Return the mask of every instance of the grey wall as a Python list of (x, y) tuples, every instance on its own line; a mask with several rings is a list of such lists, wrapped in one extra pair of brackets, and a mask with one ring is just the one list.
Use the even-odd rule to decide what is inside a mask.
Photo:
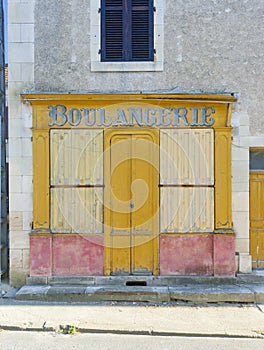
[(252, 135), (264, 134), (264, 128), (263, 117), (261, 113), (264, 109), (264, 71), (263, 67), (264, 51), (264, 0), (157, 0), (165, 2), (164, 25), (165, 30), (164, 41), (164, 72), (128, 73), (90, 73), (90, 0), (84, 0), (36, 0), (35, 11), (35, 91), (99, 91), (103, 90), (116, 91), (143, 90), (141, 91), (166, 90), (178, 87), (185, 91), (219, 92), (230, 91), (237, 93), (238, 99), (236, 110), (241, 114), (241, 118), (250, 119), (250, 129)]

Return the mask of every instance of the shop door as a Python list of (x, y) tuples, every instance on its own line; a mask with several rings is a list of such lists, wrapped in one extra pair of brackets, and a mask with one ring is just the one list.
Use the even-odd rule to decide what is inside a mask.
[(106, 274), (117, 275), (143, 275), (158, 274), (158, 236), (159, 232), (158, 209), (158, 192), (159, 170), (158, 161), (159, 157), (158, 142), (158, 134), (153, 132), (130, 131), (116, 132), (111, 132), (106, 136), (105, 169), (105, 181), (106, 185), (105, 198), (105, 205), (106, 261)]
[(253, 268), (264, 268), (264, 171), (252, 171), (250, 174), (250, 253), (252, 256)]

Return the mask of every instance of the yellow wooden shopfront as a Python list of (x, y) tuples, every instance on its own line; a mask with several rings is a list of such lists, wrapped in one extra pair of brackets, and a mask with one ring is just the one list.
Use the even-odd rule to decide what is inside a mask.
[(33, 104), (33, 136), (34, 206), (33, 210), (34, 218), (31, 236), (31, 276), (74, 275), (219, 275), (232, 276), (235, 272), (234, 235), (232, 225), (231, 202), (231, 128), (230, 123), (233, 97), (228, 95), (142, 94), (49, 94), (36, 93), (22, 95), (24, 102)]

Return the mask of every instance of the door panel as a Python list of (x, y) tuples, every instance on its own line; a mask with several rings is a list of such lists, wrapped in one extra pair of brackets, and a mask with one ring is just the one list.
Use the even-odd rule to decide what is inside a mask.
[(111, 272), (115, 274), (129, 274), (130, 270), (130, 261), (131, 257), (130, 248), (130, 232), (131, 220), (130, 216), (131, 182), (131, 139), (125, 135), (114, 135), (110, 141), (111, 150), (110, 153), (110, 189), (111, 193), (110, 198), (111, 221), (110, 224), (111, 230), (110, 234)]
[(153, 270), (154, 238), (157, 233), (158, 222), (155, 217), (158, 207), (157, 197), (158, 179), (159, 172), (157, 166), (157, 162), (155, 157), (158, 157), (157, 150), (153, 145), (153, 139), (152, 135), (138, 135), (136, 134), (132, 136), (132, 187), (131, 185), (132, 194), (133, 208), (131, 209), (132, 239), (132, 264), (131, 269), (133, 274), (150, 274)]
[(253, 268), (264, 268), (264, 171), (260, 172), (251, 172), (250, 175), (250, 253), (252, 256)]
[[(106, 146), (110, 149), (105, 152), (105, 165), (106, 199), (105, 203), (108, 203), (108, 208), (105, 208), (105, 224), (106, 240), (109, 244), (105, 251), (106, 261), (106, 274), (120, 275), (129, 274), (158, 274), (158, 247), (157, 243), (158, 227), (158, 183), (159, 177), (158, 166), (158, 148), (156, 145), (158, 142), (158, 134), (145, 132), (112, 131), (106, 138)], [(110, 173), (110, 182), (108, 187), (107, 173)]]

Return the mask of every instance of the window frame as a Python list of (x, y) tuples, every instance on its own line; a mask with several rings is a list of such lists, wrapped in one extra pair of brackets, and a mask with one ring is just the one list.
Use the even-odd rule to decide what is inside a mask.
[(122, 72), (159, 71), (163, 71), (163, 65), (164, 57), (163, 53), (164, 33), (164, 1), (153, 0), (153, 5), (155, 8), (153, 21), (154, 25), (153, 39), (155, 52), (153, 61), (101, 61), (101, 15), (100, 11), (101, 5), (101, 0), (94, 0), (90, 2), (90, 39), (91, 72)]
[[(125, 62), (150, 61), (154, 61), (154, 54), (155, 50), (154, 45), (154, 12), (155, 10), (153, 0), (147, 0), (149, 5), (133, 6), (132, 0), (122, 0), (122, 6), (107, 6), (106, 1), (108, 0), (101, 0), (101, 48), (100, 50), (102, 62), (118, 62), (116, 61)], [(122, 22), (119, 27), (114, 27), (120, 35), (119, 38), (119, 44), (123, 45), (119, 50), (119, 57), (107, 57), (112, 54), (108, 50), (108, 38), (111, 33), (107, 32), (107, 24), (109, 13), (113, 16), (118, 16), (117, 11), (121, 14)], [(148, 39), (147, 42), (140, 42), (142, 37), (138, 36), (136, 38), (136, 45), (143, 45), (144, 54), (142, 53), (141, 57), (135, 57), (133, 47), (133, 36), (135, 28), (133, 25), (133, 13), (137, 12), (138, 15), (142, 14), (142, 10), (147, 12), (147, 18), (146, 22), (147, 27), (145, 31), (140, 34), (147, 34)], [(114, 40), (111, 44), (118, 44)]]

